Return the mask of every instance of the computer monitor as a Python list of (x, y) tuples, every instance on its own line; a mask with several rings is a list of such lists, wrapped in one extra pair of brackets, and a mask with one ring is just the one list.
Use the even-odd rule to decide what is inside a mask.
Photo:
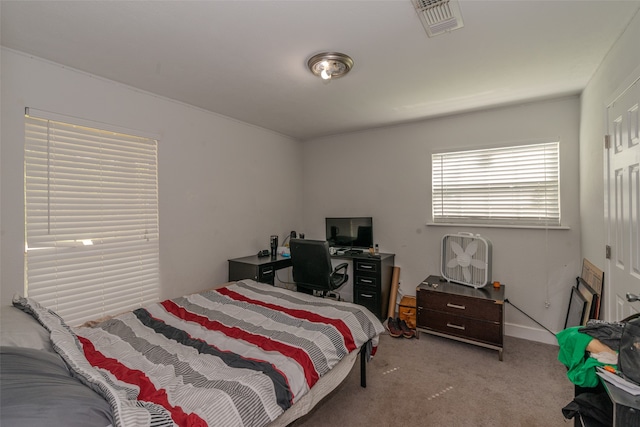
[(326, 239), (331, 247), (367, 248), (374, 247), (373, 238), (372, 217), (335, 217), (331, 218), (326, 218)]

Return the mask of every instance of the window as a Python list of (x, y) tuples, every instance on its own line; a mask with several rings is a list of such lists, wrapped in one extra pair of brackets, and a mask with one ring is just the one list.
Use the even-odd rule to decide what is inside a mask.
[(87, 320), (132, 309), (157, 300), (159, 295), (159, 240), (157, 178), (157, 140), (111, 130), (97, 129), (84, 122), (30, 109), (25, 118), (25, 294), (58, 313), (72, 326)]
[(447, 224), (480, 224), (534, 226), (560, 226), (559, 183), (559, 142), (548, 142), (495, 148), (432, 154), (432, 194), (433, 222)]

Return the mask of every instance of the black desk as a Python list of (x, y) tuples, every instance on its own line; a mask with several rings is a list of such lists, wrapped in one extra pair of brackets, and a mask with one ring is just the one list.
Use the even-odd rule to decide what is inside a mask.
[(264, 257), (259, 257), (255, 255), (238, 258), (229, 260), (229, 281), (235, 281), (243, 279), (252, 279), (256, 281), (269, 284), (274, 285), (275, 271), (292, 266), (291, 258), (278, 255), (274, 258), (270, 256)]
[(613, 419), (612, 423), (613, 427), (636, 426), (640, 425), (640, 396), (635, 396), (628, 392), (617, 387), (616, 385), (601, 379), (603, 385), (613, 404)]
[[(385, 319), (387, 313), (392, 274), (394, 265), (395, 254), (383, 253), (374, 257), (365, 252), (361, 254), (346, 255), (331, 255), (335, 259), (353, 260), (353, 271), (348, 272), (349, 276), (353, 278), (353, 288), (354, 302), (366, 307), (380, 319)], [(291, 259), (277, 254), (276, 258), (253, 255), (229, 260), (229, 281), (235, 281), (243, 279), (252, 279), (256, 281), (274, 285), (275, 271), (292, 266)]]

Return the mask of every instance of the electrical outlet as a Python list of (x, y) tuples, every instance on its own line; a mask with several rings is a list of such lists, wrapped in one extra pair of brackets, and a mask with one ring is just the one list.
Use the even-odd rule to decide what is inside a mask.
[(550, 306), (551, 305), (549, 301), (545, 301), (544, 305), (546, 306), (544, 307), (548, 309)]

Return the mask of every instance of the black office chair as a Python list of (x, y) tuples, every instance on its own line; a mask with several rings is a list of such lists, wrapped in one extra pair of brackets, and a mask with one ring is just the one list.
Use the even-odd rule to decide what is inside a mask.
[(339, 293), (335, 291), (342, 286), (348, 279), (347, 268), (348, 270), (348, 263), (342, 263), (333, 268), (331, 262), (331, 258), (329, 252), (329, 246), (327, 241), (300, 239), (290, 239), (290, 250), (293, 273), (293, 279), (299, 292), (337, 299), (340, 299)]

